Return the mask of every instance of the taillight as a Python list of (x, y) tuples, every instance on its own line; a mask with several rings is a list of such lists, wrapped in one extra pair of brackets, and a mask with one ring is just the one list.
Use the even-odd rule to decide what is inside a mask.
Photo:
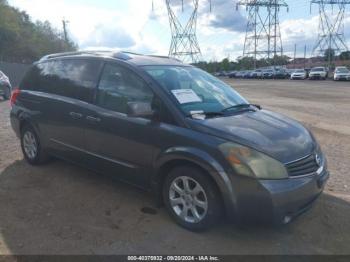
[(10, 101), (11, 106), (13, 106), (15, 103), (19, 94), (20, 94), (20, 89), (17, 88), (13, 90)]

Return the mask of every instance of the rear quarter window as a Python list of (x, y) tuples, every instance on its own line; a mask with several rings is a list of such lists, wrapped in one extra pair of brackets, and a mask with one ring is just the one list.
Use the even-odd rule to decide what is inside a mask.
[(42, 91), (40, 87), (40, 70), (37, 65), (33, 65), (27, 72), (23, 78), (19, 86), (19, 88), (23, 90), (38, 91)]
[(77, 99), (87, 102), (92, 102), (93, 100), (95, 89), (103, 61), (86, 59), (58, 59), (56, 60), (46, 61), (38, 64), (32, 67), (22, 82), (21, 88), (24, 89), (54, 94)]

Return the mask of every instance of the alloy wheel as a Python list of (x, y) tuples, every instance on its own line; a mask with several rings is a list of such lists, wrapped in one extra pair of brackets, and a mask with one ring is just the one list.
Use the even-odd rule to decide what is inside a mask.
[(196, 181), (194, 179), (187, 176), (182, 176), (176, 178), (171, 184), (169, 192), (169, 196), (170, 204), (172, 208), (176, 215), (184, 221), (190, 223), (198, 223), (202, 221), (205, 217), (207, 213), (208, 209), (208, 200), (205, 191), (201, 185)]
[(30, 159), (35, 159), (36, 155), (37, 157), (38, 147), (37, 142), (34, 134), (30, 131), (26, 131), (23, 136), (23, 146), (26, 156)]

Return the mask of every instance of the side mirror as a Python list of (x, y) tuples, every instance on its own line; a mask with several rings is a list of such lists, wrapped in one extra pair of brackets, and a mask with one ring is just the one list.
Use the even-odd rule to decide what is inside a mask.
[(152, 110), (151, 103), (139, 102), (129, 102), (127, 105), (127, 114), (129, 117), (133, 117), (138, 118), (136, 117), (147, 118), (153, 118), (155, 114), (155, 112), (156, 111)]

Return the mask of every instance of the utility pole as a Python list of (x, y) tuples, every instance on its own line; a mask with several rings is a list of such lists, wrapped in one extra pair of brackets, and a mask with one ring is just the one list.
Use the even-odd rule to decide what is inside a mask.
[(328, 52), (328, 67), (330, 67), (333, 61), (335, 56), (344, 51), (348, 51), (344, 33), (344, 20), (345, 16), (346, 6), (350, 4), (350, 0), (311, 0), (310, 12), (313, 5), (317, 5), (319, 10), (319, 28), (318, 39), (312, 51), (312, 55), (324, 56), (326, 51)]
[(304, 49), (304, 70), (306, 67), (306, 57), (307, 47), (305, 44)]
[(67, 28), (67, 24), (70, 22), (64, 19), (62, 21), (63, 26), (64, 38), (66, 44), (68, 44), (68, 37)]
[(286, 8), (288, 12), (288, 6), (285, 0), (242, 0), (237, 3), (236, 9), (238, 10), (239, 6), (245, 6), (248, 14), (247, 19), (246, 35), (245, 40), (243, 54), (244, 57), (253, 57), (255, 61), (259, 58), (273, 59), (273, 63), (276, 64), (276, 59), (278, 55), (283, 56), (283, 48), (280, 29), (279, 18), (279, 13), (282, 7)]
[(293, 63), (294, 65), (293, 66), (295, 70), (296, 58), (297, 44), (295, 44), (294, 49), (294, 58)]

